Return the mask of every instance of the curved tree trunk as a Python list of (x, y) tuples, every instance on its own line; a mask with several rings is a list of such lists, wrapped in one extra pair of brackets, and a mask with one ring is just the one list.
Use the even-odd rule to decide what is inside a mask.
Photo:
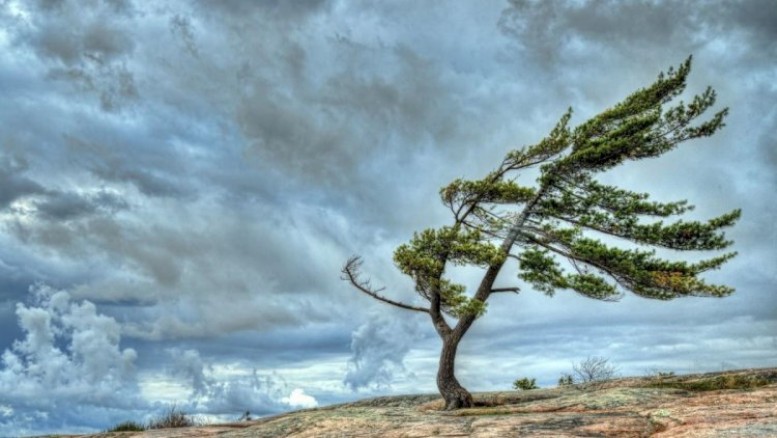
[(473, 399), (470, 393), (459, 383), (454, 374), (454, 369), (456, 352), (460, 338), (453, 336), (446, 336), (443, 340), (443, 344), (437, 377), (437, 385), (439, 390), (445, 401), (445, 410), (452, 410), (462, 408), (473, 407)]

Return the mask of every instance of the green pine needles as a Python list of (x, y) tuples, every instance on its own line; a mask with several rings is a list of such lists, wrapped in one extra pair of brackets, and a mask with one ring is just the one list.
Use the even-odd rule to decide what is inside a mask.
[[(681, 102), (667, 109), (668, 104), (684, 90), (691, 65), (690, 57), (677, 70), (671, 69), (650, 86), (636, 91), (622, 102), (573, 129), (568, 128), (572, 110), (567, 111), (549, 135), (538, 144), (509, 152), (499, 167), (481, 180), (455, 180), (440, 191), (442, 201), (454, 213), (454, 225), (438, 229), (428, 229), (414, 235), (412, 240), (396, 249), (394, 259), (400, 270), (414, 279), (417, 292), (428, 301), (439, 295), (441, 309), (452, 316), (485, 312), (485, 294), (468, 299), (464, 286), (450, 282), (444, 277), (446, 264), (479, 266), (484, 268), (500, 266), (510, 257), (518, 261), (519, 278), (538, 290), (552, 295), (557, 289), (569, 289), (591, 298), (606, 300), (616, 299), (626, 290), (645, 297), (665, 300), (683, 296), (724, 296), (734, 292), (732, 287), (705, 283), (698, 274), (719, 267), (736, 254), (731, 252), (696, 263), (665, 260), (657, 257), (654, 250), (624, 249), (603, 242), (591, 236), (594, 232), (627, 240), (639, 245), (686, 251), (721, 250), (730, 245), (722, 230), (733, 225), (741, 215), (738, 209), (704, 222), (679, 220), (669, 223), (659, 219), (680, 215), (694, 208), (685, 201), (663, 203), (651, 201), (648, 193), (637, 193), (596, 182), (595, 175), (627, 161), (660, 156), (686, 140), (710, 136), (722, 128), (727, 109), (715, 113), (710, 119), (695, 125), (690, 125), (715, 103), (715, 92), (710, 87), (688, 104)], [(535, 187), (522, 187), (513, 179), (518, 172), (539, 165), (540, 174)]]
[[(501, 265), (508, 256), (518, 260), (519, 278), (549, 295), (560, 289), (569, 289), (592, 298), (607, 300), (616, 298), (625, 290), (649, 298), (670, 299), (682, 296), (725, 296), (733, 291), (731, 287), (707, 284), (698, 277), (702, 272), (719, 267), (736, 254), (729, 253), (696, 263), (663, 260), (649, 250), (618, 248), (591, 237), (591, 231), (627, 240), (639, 245), (661, 247), (677, 250), (720, 250), (731, 245), (721, 230), (734, 224), (741, 215), (738, 209), (706, 222), (680, 220), (670, 223), (647, 220), (680, 215), (694, 208), (685, 201), (666, 203), (652, 202), (647, 193), (637, 193), (598, 183), (594, 175), (627, 161), (658, 156), (671, 150), (683, 141), (712, 135), (722, 127), (727, 108), (715, 114), (711, 119), (694, 126), (689, 125), (715, 103), (715, 92), (709, 88), (689, 104), (680, 103), (670, 108), (664, 107), (684, 90), (691, 65), (690, 58), (677, 69), (661, 75), (655, 83), (634, 93), (621, 103), (573, 129), (568, 128), (571, 110), (564, 115), (549, 136), (536, 145), (509, 152), (497, 170), (480, 180), (470, 181), (458, 179), (441, 190), (442, 202), (452, 210), (455, 220), (454, 226), (417, 233), (410, 242), (397, 248), (394, 258), (401, 271), (415, 279), (417, 291), (426, 299), (438, 292), (441, 296), (441, 307), (454, 317), (472, 310), (480, 314), (485, 310), (485, 302), (466, 298), (464, 287), (444, 279), (445, 263), (474, 265), (484, 267)], [(521, 187), (511, 178), (517, 171), (540, 165), (541, 174), (535, 187)], [(498, 206), (523, 207), (519, 214)], [(567, 261), (570, 269), (562, 268), (560, 261)]]
[[(711, 136), (722, 127), (727, 108), (700, 122), (700, 117), (715, 103), (716, 93), (710, 88), (687, 103), (671, 103), (684, 91), (691, 64), (690, 57), (677, 68), (660, 75), (652, 85), (634, 92), (620, 103), (576, 127), (570, 128), (571, 109), (565, 113), (547, 137), (536, 144), (509, 152), (497, 169), (478, 180), (457, 179), (440, 190), (441, 200), (453, 215), (453, 225), (417, 232), (409, 242), (396, 248), (393, 259), (400, 270), (414, 280), (416, 292), (430, 305), (426, 307), (413, 306), (384, 297), (359, 277), (360, 258), (354, 257), (343, 267), (344, 279), (372, 297), (405, 309), (429, 313), (437, 330), (452, 351), (474, 320), (485, 312), (487, 299), (494, 292), (519, 292), (517, 287), (493, 288), (501, 268), (509, 261), (517, 263), (518, 277), (533, 288), (552, 296), (557, 290), (570, 290), (598, 300), (618, 300), (626, 290), (647, 298), (666, 300), (684, 296), (722, 297), (733, 293), (733, 287), (706, 283), (699, 274), (717, 268), (736, 255), (730, 252), (693, 263), (660, 258), (654, 249), (661, 248), (680, 251), (720, 251), (732, 245), (722, 230), (735, 224), (741, 212), (737, 209), (707, 221), (669, 220), (694, 209), (686, 200), (665, 203), (652, 201), (648, 193), (638, 193), (597, 182), (597, 175), (629, 160), (638, 160), (662, 155), (688, 140)], [(485, 269), (479, 285), (472, 292), (446, 278), (446, 267), (453, 265), (472, 265)], [(467, 406), (468, 399), (440, 382), (452, 376), (452, 362), (448, 373), (437, 381), (450, 407)], [(517, 183), (517, 175), (533, 167), (540, 171), (535, 185), (527, 188)], [(442, 313), (458, 320), (452, 327)]]

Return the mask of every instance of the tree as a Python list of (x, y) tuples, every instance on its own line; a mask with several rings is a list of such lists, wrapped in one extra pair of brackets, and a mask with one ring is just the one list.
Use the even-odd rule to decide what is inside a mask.
[[(495, 287), (496, 278), (509, 259), (517, 262), (518, 279), (551, 297), (558, 290), (570, 290), (597, 300), (616, 301), (626, 290), (645, 298), (664, 300), (685, 296), (723, 297), (732, 293), (734, 288), (706, 283), (698, 275), (719, 267), (737, 254), (730, 252), (693, 263), (662, 258), (650, 247), (684, 251), (722, 250), (730, 245), (721, 229), (732, 226), (741, 215), (738, 209), (704, 222), (679, 220), (668, 224), (659, 219), (685, 214), (694, 207), (685, 200), (665, 203), (652, 201), (648, 193), (638, 193), (598, 182), (595, 175), (628, 161), (660, 156), (688, 140), (711, 136), (721, 128), (728, 109), (717, 112), (706, 121), (696, 121), (715, 102), (716, 94), (710, 87), (689, 102), (667, 106), (684, 90), (691, 65), (690, 57), (676, 69), (661, 74), (652, 85), (636, 91), (620, 103), (572, 129), (568, 127), (572, 109), (568, 110), (546, 138), (534, 145), (510, 151), (496, 170), (479, 180), (456, 179), (440, 191), (442, 202), (453, 214), (453, 225), (416, 232), (411, 240), (395, 249), (394, 260), (399, 269), (415, 281), (415, 290), (429, 305), (412, 305), (387, 297), (360, 276), (361, 258), (352, 256), (342, 270), (343, 278), (360, 291), (380, 301), (411, 311), (428, 314), (443, 343), (436, 382), (448, 410), (473, 406), (472, 395), (455, 379), (454, 368), (457, 346), (477, 318), (484, 314), (488, 298), (495, 293), (520, 292), (519, 287)], [(449, 265), (473, 265), (483, 269), (482, 279), (472, 293), (444, 276)], [(534, 167), (540, 171), (534, 187), (521, 186), (515, 179), (520, 172)]]
[(517, 390), (527, 391), (529, 390), (540, 389), (536, 384), (536, 379), (524, 377), (525, 378), (517, 379), (513, 382), (513, 388)]

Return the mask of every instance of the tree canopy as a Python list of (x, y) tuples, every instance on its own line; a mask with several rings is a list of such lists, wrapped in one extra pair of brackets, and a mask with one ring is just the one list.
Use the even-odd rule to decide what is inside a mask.
[[(399, 269), (414, 280), (416, 292), (430, 304), (426, 307), (410, 305), (387, 298), (359, 277), (360, 258), (351, 258), (343, 269), (344, 277), (363, 292), (392, 305), (429, 314), (441, 338), (455, 346), (476, 318), (484, 314), (488, 297), (495, 292), (517, 292), (519, 287), (493, 288), (497, 275), (509, 259), (516, 262), (519, 278), (534, 289), (552, 295), (563, 288), (597, 300), (618, 300), (626, 291), (651, 299), (667, 300), (685, 296), (723, 297), (734, 292), (732, 287), (707, 283), (699, 275), (723, 264), (737, 254), (731, 251), (694, 262), (662, 258), (656, 253), (659, 248), (680, 251), (723, 250), (731, 245), (723, 230), (738, 221), (741, 211), (736, 209), (706, 221), (670, 219), (694, 209), (686, 200), (656, 202), (650, 196), (598, 182), (597, 175), (627, 161), (660, 156), (686, 141), (711, 136), (724, 126), (725, 108), (704, 121), (696, 122), (715, 103), (716, 93), (710, 87), (687, 103), (682, 101), (669, 105), (684, 91), (691, 64), (690, 57), (677, 68), (661, 74), (651, 86), (637, 90), (620, 103), (574, 128), (568, 127), (573, 112), (569, 109), (546, 137), (534, 145), (510, 151), (496, 169), (480, 180), (457, 179), (440, 190), (441, 202), (450, 209), (454, 222), (448, 226), (416, 232), (411, 240), (395, 249), (394, 260)], [(445, 277), (448, 265), (473, 265), (486, 270), (478, 286), (472, 292)], [(520, 172), (536, 167), (540, 173), (533, 186), (523, 186), (516, 181)], [(443, 314), (458, 321), (452, 327)]]

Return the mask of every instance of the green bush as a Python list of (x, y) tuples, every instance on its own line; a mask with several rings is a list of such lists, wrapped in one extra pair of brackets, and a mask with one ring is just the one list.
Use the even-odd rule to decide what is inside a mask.
[(525, 377), (514, 381), (513, 384), (514, 389), (521, 390), (531, 390), (540, 388), (536, 384), (536, 379), (533, 378), (531, 379)]
[(558, 381), (558, 386), (570, 386), (574, 384), (574, 379), (572, 375), (568, 374), (564, 373), (566, 374), (562, 374)]

